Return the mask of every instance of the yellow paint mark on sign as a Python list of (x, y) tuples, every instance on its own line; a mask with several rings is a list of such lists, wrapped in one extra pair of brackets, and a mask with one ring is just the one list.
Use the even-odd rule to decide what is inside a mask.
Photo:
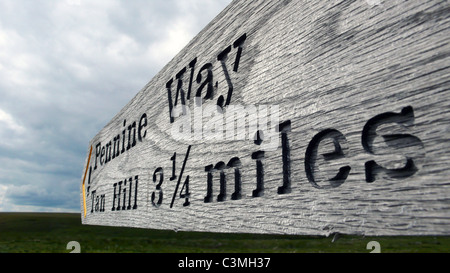
[(90, 162), (90, 160), (92, 152), (92, 147), (91, 145), (90, 150), (87, 165), (85, 171), (82, 185), (83, 195), (83, 204), (84, 212), (84, 216), (85, 218), (87, 213), (86, 210), (86, 198), (85, 185), (85, 181), (86, 177)]

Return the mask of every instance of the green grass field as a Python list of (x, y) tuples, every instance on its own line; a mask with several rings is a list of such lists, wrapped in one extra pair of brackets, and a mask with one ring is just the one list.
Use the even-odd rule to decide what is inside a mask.
[(370, 237), (342, 235), (337, 241), (333, 242), (331, 237), (239, 234), (206, 233), (194, 232), (180, 232), (156, 230), (81, 225), (80, 214), (52, 213), (0, 213), (0, 253), (67, 253), (71, 251), (66, 249), (68, 241), (76, 241), (80, 243), (82, 253), (226, 253), (318, 253), (367, 253), (371, 251), (366, 249), (367, 243), (374, 240), (380, 243), (382, 253), (396, 252), (405, 253), (417, 252), (421, 253), (430, 252), (437, 253), (450, 252), (450, 237), (431, 236), (423, 237)]

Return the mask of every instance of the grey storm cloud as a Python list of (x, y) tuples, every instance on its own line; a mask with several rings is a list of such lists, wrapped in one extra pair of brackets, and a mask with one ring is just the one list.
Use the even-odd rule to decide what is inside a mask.
[(168, 62), (205, 26), (229, 4), (232, 0), (128, 0), (66, 0), (62, 1), (2, 0), (0, 4), (0, 140), (0, 211), (79, 211), (79, 187), (88, 144), (90, 139)]

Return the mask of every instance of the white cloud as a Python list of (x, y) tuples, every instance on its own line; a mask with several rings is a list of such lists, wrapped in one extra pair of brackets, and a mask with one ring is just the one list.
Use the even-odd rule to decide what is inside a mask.
[(24, 88), (22, 87), (35, 86), (39, 84), (43, 81), (37, 77), (34, 78), (33, 71), (43, 70), (46, 66), (45, 64), (39, 55), (29, 51), (26, 45), (28, 41), (19, 35), (18, 31), (2, 28), (0, 24), (0, 80), (5, 83), (11, 88), (14, 86)]
[(1, 109), (0, 110), (0, 130), (6, 126), (7, 128), (19, 133), (23, 133), (25, 130), (25, 128), (23, 127), (15, 121), (11, 115)]
[(56, 1), (52, 0), (30, 1), (2, 0), (0, 4), (0, 98), (0, 137), (3, 141), (0, 145), (0, 210), (57, 210), (78, 209), (78, 187), (87, 147), (90, 140), (128, 101), (208, 23), (232, 0), (131, 0), (72, 0)]
[(0, 184), (0, 210), (1, 212), (4, 205), (3, 204), (3, 200), (5, 199), (6, 193), (6, 192), (8, 188), (7, 186), (3, 185)]
[(176, 1), (173, 10), (178, 11), (179, 16), (169, 21), (167, 25), (164, 28), (164, 35), (162, 35), (160, 40), (152, 44), (148, 49), (149, 56), (161, 67), (171, 60), (181, 49), (189, 43), (191, 39), (219, 13), (230, 1), (216, 1), (194, 0), (188, 1)]
[(148, 49), (148, 54), (151, 59), (160, 67), (161, 67), (171, 60), (193, 37), (192, 36), (189, 28), (184, 21), (180, 19), (174, 22), (167, 28), (167, 32), (165, 36), (160, 40), (152, 44)]

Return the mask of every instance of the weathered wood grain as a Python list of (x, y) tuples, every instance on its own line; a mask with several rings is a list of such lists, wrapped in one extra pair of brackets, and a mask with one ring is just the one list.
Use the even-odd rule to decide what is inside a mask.
[[(327, 235), (334, 232), (373, 235), (450, 235), (450, 5), (448, 1), (429, 0), (425, 1), (382, 1), (377, 5), (356, 1), (234, 1), (203, 30), (136, 95), (91, 141), (88, 150), (93, 147), (89, 176), (86, 180), (86, 217), (82, 216), (82, 224), (108, 225), (163, 229), (223, 232), (301, 234)], [(209, 116), (195, 117), (195, 96), (201, 96), (202, 110), (220, 105), (229, 114), (233, 106), (243, 106), (247, 111), (259, 106), (261, 120), (264, 109), (272, 111), (266, 123), (260, 120), (260, 125), (270, 123), (261, 144), (255, 144), (254, 137), (256, 130), (249, 125), (254, 116), (236, 118), (237, 128), (242, 122), (247, 130), (245, 139), (239, 139), (239, 132), (225, 130), (220, 139), (211, 139), (211, 134), (199, 135), (195, 128), (220, 124)], [(170, 118), (170, 107), (175, 105), (177, 86), (184, 92), (179, 92), (178, 105), (182, 104), (181, 95), (193, 117), (191, 126), (194, 132), (190, 139), (178, 139), (173, 130), (184, 116)], [(106, 163), (101, 149), (110, 141), (113, 146), (116, 135), (126, 138), (124, 153)], [(180, 199), (186, 177), (189, 176), (189, 206), (183, 206), (186, 196)], [(213, 186), (208, 190), (208, 168), (213, 168)], [(240, 176), (240, 200), (235, 188), (235, 175)], [(222, 167), (227, 188), (220, 188), (220, 171)], [(275, 125), (275, 109), (286, 127)], [(277, 149), (268, 149), (270, 130)], [(224, 129), (234, 127), (235, 120), (224, 120)], [(135, 131), (136, 145), (130, 140), (130, 149), (126, 149), (129, 133), (132, 137)], [(117, 209), (119, 183), (127, 180), (120, 188), (121, 210)], [(189, 146), (190, 148), (183, 175), (179, 178)], [(83, 212), (83, 191), (80, 185), (81, 208)], [(205, 198), (212, 189), (211, 201), (205, 203)], [(171, 95), (166, 87), (172, 78)], [(263, 179), (264, 192), (259, 190)], [(174, 152), (176, 156), (173, 174)], [(122, 141), (117, 146), (122, 150)], [(135, 127), (127, 130), (135, 122)]]

